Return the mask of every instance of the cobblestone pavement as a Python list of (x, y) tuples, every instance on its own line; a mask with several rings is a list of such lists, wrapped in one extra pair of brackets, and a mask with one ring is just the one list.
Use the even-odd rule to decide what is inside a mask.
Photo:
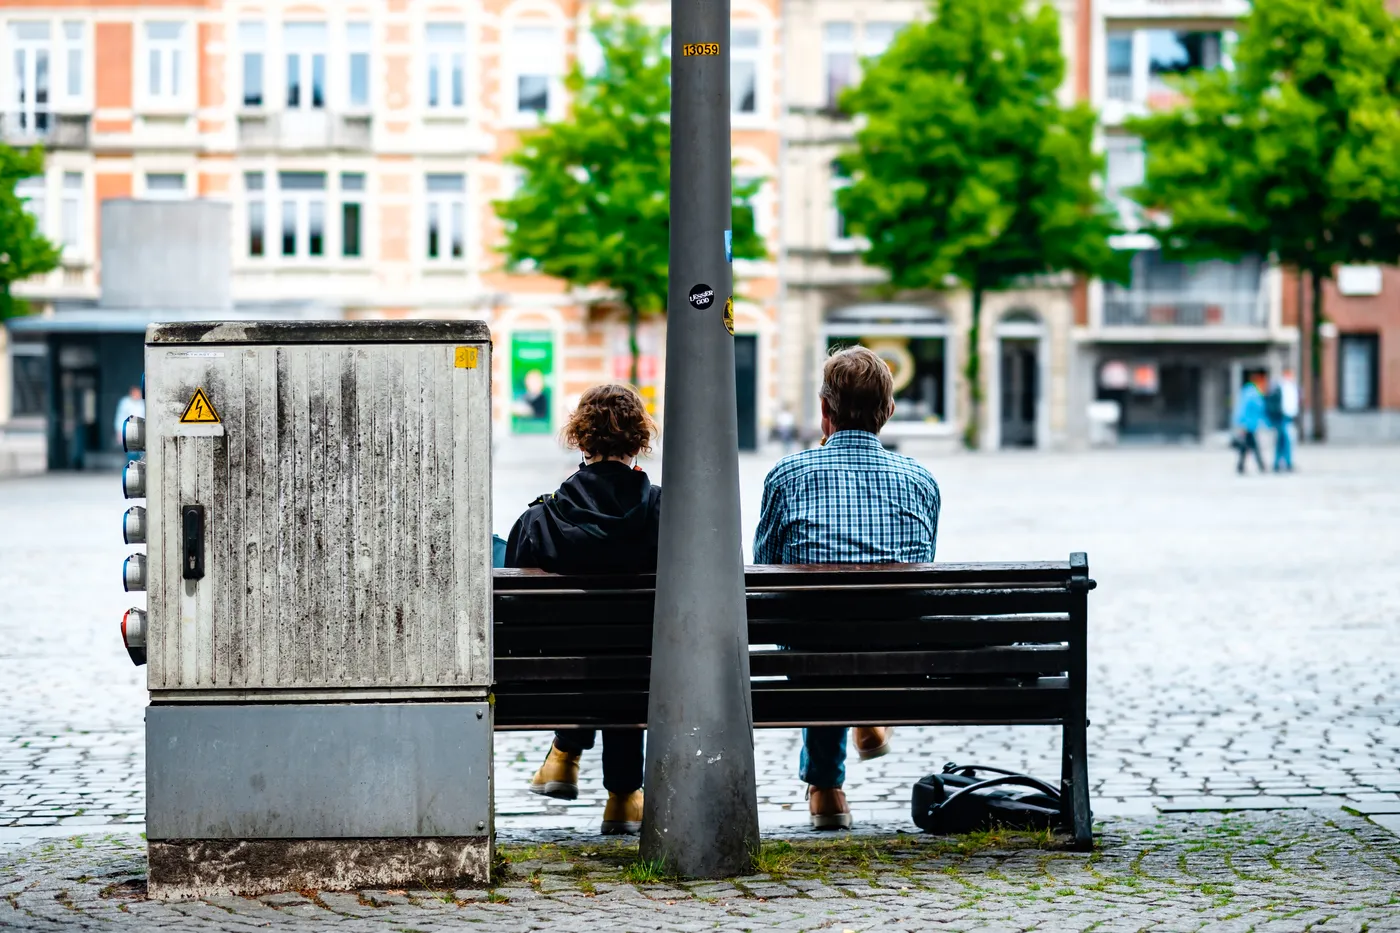
[[(952, 456), (929, 464), (942, 485), (944, 505), (938, 554), (941, 560), (1063, 558), (1072, 550), (1086, 550), (1100, 587), (1090, 598), (1090, 766), (1097, 815), (1150, 814), (1155, 809), (1312, 807), (1400, 815), (1400, 527), (1400, 449), (1305, 449), (1298, 475), (1236, 477), (1224, 451), (1161, 449), (1066, 455)], [(133, 599), (119, 589), (121, 500), (116, 476), (54, 477), (0, 481), (0, 583), (6, 596), (0, 621), (0, 847), (73, 827), (143, 822), (142, 676), (119, 646), (118, 620)], [(1052, 776), (1058, 773), (1058, 733), (1051, 728), (900, 729), (891, 756), (868, 763), (852, 761), (847, 786), (858, 820), (899, 826), (912, 780), (948, 759), (996, 764)], [(597, 826), (603, 797), (596, 754), (586, 757), (580, 800), (565, 804), (525, 793), (523, 786), (548, 744), (545, 734), (501, 734), (496, 741), (498, 827), (508, 835)], [(802, 787), (794, 776), (798, 733), (774, 729), (758, 733), (757, 753), (763, 825), (772, 830), (800, 828), (805, 821)], [(569, 473), (573, 459), (524, 447), (497, 455), (496, 526), (504, 534), (522, 503)], [(745, 457), (742, 462), (745, 521), (751, 531), (769, 458)]]
[(858, 931), (950, 930), (995, 933), (1018, 931), (1379, 931), (1400, 929), (1400, 839), (1357, 816), (1311, 812), (1282, 814), (1198, 814), (1110, 820), (1094, 853), (1061, 852), (1022, 838), (849, 837), (821, 843), (766, 843), (755, 875), (725, 881), (684, 883), (655, 878), (630, 848), (592, 841), (507, 848), (501, 880), (490, 890), (306, 891), (254, 898), (225, 897), (168, 904), (144, 897), (144, 848), (130, 837), (96, 836), (35, 846), (0, 860), (0, 928), (201, 931), (293, 930), (384, 931), (494, 930), (687, 931), (711, 930)]

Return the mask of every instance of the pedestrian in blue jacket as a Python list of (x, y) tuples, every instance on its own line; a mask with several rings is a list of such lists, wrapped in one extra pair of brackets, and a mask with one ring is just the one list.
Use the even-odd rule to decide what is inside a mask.
[(1257, 434), (1265, 422), (1266, 412), (1264, 396), (1259, 383), (1262, 377), (1253, 377), (1242, 386), (1237, 404), (1234, 418), (1235, 436), (1232, 442), (1239, 454), (1237, 472), (1243, 475), (1248, 455), (1252, 452), (1260, 472), (1266, 472)]

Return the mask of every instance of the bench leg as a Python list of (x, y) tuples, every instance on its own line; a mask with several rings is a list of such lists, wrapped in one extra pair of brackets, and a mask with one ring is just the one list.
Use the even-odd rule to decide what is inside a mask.
[(1092, 821), (1087, 770), (1087, 726), (1084, 710), (1070, 713), (1063, 727), (1063, 752), (1061, 785), (1064, 804), (1067, 809), (1067, 823), (1073, 834), (1076, 850), (1092, 850)]

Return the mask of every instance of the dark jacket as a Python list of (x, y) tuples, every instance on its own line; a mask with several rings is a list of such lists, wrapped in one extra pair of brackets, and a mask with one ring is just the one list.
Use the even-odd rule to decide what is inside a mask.
[(558, 491), (535, 500), (518, 520), (508, 538), (505, 562), (506, 567), (533, 567), (556, 573), (655, 572), (657, 557), (661, 488), (651, 484), (646, 474), (613, 460), (583, 466), (561, 485)]

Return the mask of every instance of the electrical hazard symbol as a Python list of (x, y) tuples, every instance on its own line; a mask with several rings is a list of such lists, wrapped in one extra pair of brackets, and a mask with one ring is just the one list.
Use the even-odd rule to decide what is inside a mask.
[(220, 424), (221, 420), (202, 388), (197, 388), (179, 420), (183, 424)]

